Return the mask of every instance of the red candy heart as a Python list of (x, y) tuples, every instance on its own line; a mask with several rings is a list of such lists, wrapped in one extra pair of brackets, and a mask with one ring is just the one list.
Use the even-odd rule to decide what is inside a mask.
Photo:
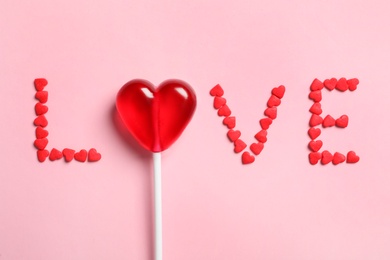
[(241, 136), (241, 132), (238, 130), (232, 130), (232, 129), (228, 131), (227, 135), (230, 140), (230, 141), (234, 142), (235, 141)]
[(281, 103), (281, 99), (274, 95), (271, 95), (271, 96), (268, 101), (267, 104), (268, 108), (269, 107), (279, 106)]
[(338, 152), (336, 152), (333, 157), (332, 163), (335, 165), (336, 165), (345, 161), (345, 156), (342, 154)]
[(263, 143), (267, 142), (267, 132), (266, 130), (262, 130), (260, 131), (254, 136), (258, 141)]
[(271, 108), (267, 108), (264, 113), (267, 116), (272, 119), (276, 119), (277, 115), (277, 108), (275, 107), (269, 107)]
[(311, 91), (313, 91), (322, 90), (324, 86), (324, 85), (321, 81), (316, 78), (312, 83), (310, 87)]
[(324, 165), (326, 165), (327, 164), (333, 160), (333, 156), (329, 151), (325, 150), (322, 153), (321, 163)]
[(322, 127), (331, 127), (335, 125), (335, 120), (332, 116), (328, 115), (324, 118), (322, 125), (324, 126)]
[(322, 112), (321, 103), (315, 102), (317, 103), (314, 103), (311, 107), (309, 111), (314, 114), (318, 115), (322, 114)]
[(327, 89), (331, 91), (332, 90), (336, 87), (337, 81), (337, 79), (335, 78), (330, 78), (332, 79), (327, 79), (324, 81), (324, 85)]
[(79, 150), (81, 151), (74, 154), (74, 159), (80, 162), (85, 162), (87, 158), (87, 151), (85, 149), (81, 149), (83, 150)]
[(46, 147), (48, 143), (48, 139), (47, 138), (43, 138), (41, 139), (37, 139), (34, 141), (34, 145), (38, 150), (42, 150)]
[(222, 88), (218, 83), (217, 85), (210, 90), (210, 94), (213, 96), (219, 96), (219, 97), (223, 96), (224, 92)]
[(315, 90), (317, 91), (311, 91), (309, 95), (309, 98), (315, 102), (320, 102), (322, 99), (322, 94), (320, 90)]
[(227, 126), (229, 129), (233, 129), (236, 125), (236, 119), (237, 118), (233, 117), (228, 116), (230, 117), (225, 117), (223, 121), (223, 124)]
[(48, 99), (48, 92), (46, 91), (39, 91), (35, 94), (35, 98), (41, 103), (46, 103)]
[(318, 140), (316, 141), (313, 140), (309, 142), (309, 148), (314, 152), (315, 152), (319, 151), (323, 144), (324, 143), (320, 140)]
[(38, 150), (37, 153), (37, 157), (39, 162), (44, 162), (49, 155), (49, 151), (47, 150)]
[(357, 85), (359, 84), (359, 80), (356, 78), (351, 79), (347, 80), (348, 88), (351, 91), (353, 91), (357, 89)]
[(312, 114), (311, 119), (310, 117), (309, 125), (312, 127), (316, 126), (321, 124), (323, 120), (322, 117), (318, 116), (320, 115)]
[(69, 162), (73, 160), (75, 154), (75, 150), (67, 148), (66, 148), (62, 151), (65, 161), (68, 162)]
[(309, 155), (309, 160), (310, 164), (314, 165), (318, 163), (318, 162), (321, 158), (321, 153), (317, 152), (311, 152)]
[(34, 84), (37, 91), (42, 91), (47, 84), (48, 84), (47, 80), (43, 78), (38, 78), (34, 80)]
[(254, 162), (255, 161), (255, 157), (251, 155), (250, 154), (250, 153), (246, 151), (246, 153), (245, 151), (242, 155), (242, 163), (245, 164), (249, 164)]
[(220, 108), (224, 105), (226, 104), (226, 99), (221, 97), (216, 96), (214, 99), (214, 103), (213, 104), (215, 109), (219, 109)]
[(356, 155), (357, 154), (353, 151), (349, 151), (347, 154), (347, 160), (346, 158), (347, 163), (357, 163), (360, 159), (360, 157)]
[(313, 127), (309, 129), (308, 132), (309, 135), (312, 140), (316, 139), (321, 133), (321, 130), (319, 128), (315, 128)]
[(337, 83), (336, 85), (336, 89), (343, 92), (347, 90), (348, 90), (348, 86), (346, 78), (340, 78)]
[(271, 93), (280, 99), (282, 99), (285, 93), (285, 88), (282, 84), (281, 86), (272, 89)]
[[(191, 87), (183, 81), (177, 80), (169, 80), (162, 82), (157, 89), (147, 80), (133, 80), (125, 84), (118, 93), (117, 97), (116, 106), (120, 116), (129, 131), (141, 145), (146, 149), (153, 152), (159, 152), (163, 151), (172, 145), (180, 136), (191, 119), (196, 107), (196, 97)], [(222, 93), (217, 89), (221, 89), (218, 84), (211, 93), (215, 95)], [(223, 108), (228, 106), (224, 105), (218, 111), (219, 115)], [(230, 113), (223, 112), (223, 116), (229, 116)]]
[(264, 148), (264, 144), (261, 142), (257, 143), (253, 143), (250, 145), (250, 149), (255, 155), (259, 155), (263, 149)]
[(234, 141), (234, 152), (239, 153), (244, 150), (247, 146), (245, 142), (244, 142), (240, 139), (236, 139), (238, 140)]
[(34, 125), (37, 126), (46, 127), (48, 124), (48, 122), (45, 116), (43, 115), (39, 115), (34, 121)]
[(58, 150), (55, 148), (53, 148), (50, 153), (49, 158), (52, 161), (58, 160), (62, 158), (63, 156), (62, 152)]
[(42, 115), (46, 113), (47, 113), (48, 109), (48, 107), (44, 105), (43, 105), (40, 103), (36, 103), (35, 107), (35, 111), (37, 116)]
[(94, 148), (91, 148), (88, 153), (88, 161), (91, 162), (95, 162), (100, 160), (101, 158), (101, 154), (97, 152), (98, 151)]
[(349, 119), (347, 115), (342, 115), (341, 117), (337, 119), (335, 123), (337, 127), (344, 128), (348, 126)]
[(48, 131), (44, 129), (40, 126), (39, 125), (36, 129), (36, 138), (38, 139), (42, 139), (48, 136)]
[(218, 114), (219, 116), (223, 116), (226, 117), (231, 115), (231, 111), (229, 107), (226, 104), (224, 105), (218, 110)]
[(264, 118), (260, 120), (260, 125), (263, 130), (267, 130), (272, 123), (272, 119), (268, 118)]

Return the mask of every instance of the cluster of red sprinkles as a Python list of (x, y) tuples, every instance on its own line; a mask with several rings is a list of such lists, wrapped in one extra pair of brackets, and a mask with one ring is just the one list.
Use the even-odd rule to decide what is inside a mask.
[(48, 136), (49, 132), (45, 129), (48, 125), (48, 121), (44, 115), (48, 112), (48, 108), (45, 104), (48, 100), (48, 92), (44, 90), (48, 83), (46, 79), (42, 78), (38, 78), (34, 80), (34, 84), (36, 91), (35, 97), (38, 101), (35, 106), (35, 112), (37, 117), (35, 118), (34, 123), (36, 127), (36, 132), (35, 130), (36, 138), (34, 145), (37, 150), (37, 157), (39, 162), (44, 162), (48, 156), (50, 161), (54, 161), (59, 160), (63, 158), (66, 162), (70, 162), (74, 159), (80, 162), (84, 162), (88, 160), (90, 162), (95, 162), (101, 160), (101, 154), (96, 151), (96, 149), (92, 148), (87, 152), (87, 150), (83, 149), (78, 152), (72, 149), (66, 148), (61, 151), (53, 147), (50, 152), (46, 148), (48, 144)]
[(244, 164), (249, 164), (255, 162), (255, 156), (259, 155), (263, 149), (264, 145), (267, 140), (267, 131), (274, 120), (277, 116), (277, 108), (280, 104), (285, 92), (285, 86), (280, 86), (272, 90), (272, 94), (267, 103), (267, 107), (264, 112), (265, 117), (260, 120), (259, 122), (261, 130), (254, 136), (258, 142), (254, 142), (249, 146), (250, 151), (243, 151), (248, 145), (240, 138), (241, 134), (240, 130), (235, 130), (236, 122), (236, 117), (230, 115), (232, 114), (231, 110), (228, 106), (225, 98), (223, 98), (224, 91), (220, 85), (217, 85), (211, 89), (210, 93), (214, 98), (214, 108), (218, 110), (217, 115), (223, 117), (223, 124), (228, 128), (227, 137), (234, 145), (234, 152), (239, 153), (243, 152), (241, 156), (242, 162)]
[(359, 161), (359, 158), (354, 151), (349, 151), (346, 156), (339, 152), (331, 153), (326, 150), (319, 152), (323, 144), (322, 140), (317, 140), (321, 133), (321, 128), (315, 128), (321, 125), (323, 128), (334, 127), (344, 128), (348, 126), (349, 119), (347, 115), (343, 115), (336, 119), (334, 119), (331, 115), (321, 116), (322, 110), (320, 101), (322, 100), (322, 89), (325, 88), (331, 91), (335, 89), (342, 92), (356, 90), (359, 83), (359, 79), (353, 78), (348, 80), (345, 78), (340, 78), (338, 81), (335, 77), (330, 79), (327, 79), (323, 82), (315, 78), (310, 87), (311, 93), (310, 91), (309, 97), (314, 103), (309, 110), (312, 114), (309, 122), (310, 128), (308, 134), (311, 140), (308, 145), (311, 152), (309, 155), (309, 161), (313, 166), (319, 162), (324, 165), (325, 165), (331, 162), (335, 165), (345, 162), (350, 163), (355, 163)]

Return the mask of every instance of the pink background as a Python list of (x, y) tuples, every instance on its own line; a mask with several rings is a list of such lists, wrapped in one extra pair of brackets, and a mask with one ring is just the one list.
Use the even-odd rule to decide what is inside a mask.
[[(192, 121), (178, 142), (163, 154), (163, 199), (164, 259), (208, 260), (215, 259), (318, 259), (390, 259), (390, 169), (388, 156), (390, 95), (389, 83), (390, 55), (390, 6), (387, 1), (274, 1), (167, 1), (103, 1), (1, 0), (0, 7), (1, 140), (0, 165), (0, 259), (19, 260), (152, 259), (151, 163), (149, 154), (125, 142), (113, 124), (113, 111), (116, 93), (130, 79), (143, 78), (157, 84), (168, 78), (180, 78), (190, 83), (197, 92), (198, 106)], [(346, 114), (351, 118), (347, 129), (330, 129), (323, 132), (324, 148), (333, 152), (355, 150), (362, 158), (356, 165), (311, 166), (307, 159), (309, 109), (312, 103), (308, 98), (310, 82), (316, 77), (322, 80), (332, 77), (358, 77), (360, 81), (357, 92), (324, 92), (323, 106), (325, 115), (329, 113), (335, 117)], [(217, 83), (222, 85), (245, 142), (251, 143), (272, 88), (284, 83), (287, 90), (269, 134), (265, 149), (253, 164), (244, 166), (225, 135), (227, 130), (213, 108), (209, 90)], [(62, 161), (38, 163), (34, 146), (34, 93), (33, 80), (38, 77), (47, 77), (49, 96), (49, 148), (96, 148), (104, 157), (97, 163), (66, 163)]]

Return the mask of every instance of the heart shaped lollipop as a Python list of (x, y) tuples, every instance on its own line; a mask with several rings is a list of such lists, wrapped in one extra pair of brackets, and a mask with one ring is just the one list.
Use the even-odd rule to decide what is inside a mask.
[(137, 79), (125, 84), (120, 90), (117, 95), (116, 106), (120, 116), (127, 129), (144, 148), (153, 152), (160, 152), (165, 150), (171, 146), (179, 137), (191, 119), (196, 107), (196, 97), (194, 92), (188, 84), (180, 80), (168, 80), (161, 83), (157, 89), (149, 82), (145, 80)]

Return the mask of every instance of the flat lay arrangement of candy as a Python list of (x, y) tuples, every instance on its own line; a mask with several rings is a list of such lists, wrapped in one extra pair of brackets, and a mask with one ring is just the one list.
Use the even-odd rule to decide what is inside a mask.
[(34, 80), (36, 92), (35, 97), (38, 101), (35, 106), (36, 117), (33, 122), (36, 127), (35, 134), (36, 132), (36, 140), (34, 141), (34, 145), (37, 150), (37, 157), (39, 162), (44, 162), (48, 157), (50, 161), (55, 161), (64, 158), (65, 162), (71, 162), (73, 159), (79, 162), (95, 162), (101, 160), (101, 154), (97, 152), (96, 148), (91, 148), (87, 151), (86, 149), (82, 149), (78, 151), (68, 148), (61, 149), (52, 148), (50, 151), (46, 148), (49, 142), (48, 138), (49, 132), (45, 129), (48, 125), (48, 121), (45, 115), (48, 111), (48, 106), (45, 105), (48, 100), (48, 92), (44, 90), (48, 83), (46, 79), (42, 78), (38, 78)]

